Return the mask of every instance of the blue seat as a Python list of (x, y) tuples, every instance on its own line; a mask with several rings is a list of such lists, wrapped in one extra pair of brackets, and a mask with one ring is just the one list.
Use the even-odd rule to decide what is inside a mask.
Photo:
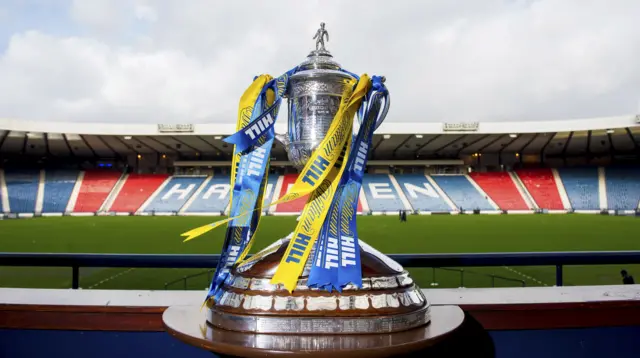
[(452, 210), (442, 197), (438, 194), (429, 182), (424, 174), (395, 174), (394, 176), (399, 184), (405, 196), (409, 201), (413, 209), (422, 211), (435, 212), (446, 212)]
[(78, 176), (78, 171), (64, 170), (58, 170), (54, 171), (45, 171), (45, 178), (42, 213), (61, 213), (65, 212)]
[(25, 171), (5, 171), (5, 179), (7, 186), (9, 206), (12, 213), (34, 213), (35, 211), (36, 201), (38, 189), (39, 177), (39, 171), (35, 170)]
[(364, 174), (362, 187), (370, 210), (377, 212), (384, 212), (406, 210), (395, 187), (393, 186), (388, 174)]
[(605, 180), (606, 184), (608, 209), (619, 210), (637, 210), (640, 199), (640, 168), (628, 168), (612, 167), (605, 170)]
[(205, 180), (207, 178), (203, 176), (197, 177), (184, 177), (178, 176), (172, 178), (147, 206), (144, 211), (147, 212), (178, 212), (182, 207), (186, 203), (202, 184)]
[(571, 205), (574, 210), (600, 210), (599, 200), (598, 169), (595, 167), (583, 167), (581, 168), (568, 168), (558, 169), (562, 182), (564, 186)]
[(204, 213), (216, 213), (223, 212), (228, 205), (230, 196), (229, 176), (223, 175), (216, 175), (208, 182), (206, 186), (198, 195), (185, 212)]
[(453, 202), (458, 208), (462, 208), (464, 210), (473, 210), (477, 209), (482, 210), (496, 210), (489, 202), (464, 175), (432, 175), (432, 177), (437, 184)]

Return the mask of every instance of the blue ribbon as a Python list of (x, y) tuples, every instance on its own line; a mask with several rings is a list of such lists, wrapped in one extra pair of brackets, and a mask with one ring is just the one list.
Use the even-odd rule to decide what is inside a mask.
[[(249, 124), (233, 135), (229, 142), (235, 142), (234, 155), (241, 153), (233, 189), (233, 201), (231, 205), (230, 216), (236, 217), (248, 210), (249, 214), (236, 218), (229, 223), (226, 233), (220, 260), (210, 286), (207, 298), (214, 296), (217, 302), (223, 292), (219, 289), (228, 277), (230, 269), (237, 261), (239, 255), (245, 250), (257, 228), (258, 220), (261, 214), (253, 211), (258, 203), (258, 199), (268, 179), (268, 174), (266, 170), (270, 157), (270, 153), (275, 136), (273, 124), (277, 118), (279, 105), (286, 90), (290, 76), (297, 70), (293, 69), (266, 84), (256, 100)], [(267, 100), (266, 96), (268, 88), (275, 91), (275, 99), (273, 105), (266, 108)], [(246, 134), (250, 128), (258, 128), (260, 132), (253, 138), (246, 140)], [(264, 119), (270, 116), (271, 125), (264, 125)]]
[[(362, 124), (355, 138), (346, 163), (346, 171), (340, 179), (337, 191), (322, 229), (317, 242), (316, 251), (309, 276), (309, 285), (325, 289), (329, 291), (333, 289), (340, 290), (350, 282), (358, 287), (362, 287), (362, 279), (360, 253), (356, 224), (357, 208), (360, 191), (375, 127), (381, 114), (382, 101), (387, 99), (388, 93), (381, 76), (373, 76), (371, 88), (358, 111)], [(338, 256), (338, 267), (333, 266), (333, 259), (336, 252)], [(332, 233), (332, 228), (337, 228), (338, 234)]]

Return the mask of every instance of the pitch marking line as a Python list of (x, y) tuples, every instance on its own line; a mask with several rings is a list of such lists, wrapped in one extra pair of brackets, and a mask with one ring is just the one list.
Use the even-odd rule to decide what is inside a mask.
[(108, 277), (100, 281), (95, 284), (88, 287), (88, 289), (92, 289), (102, 284), (122, 276), (134, 270), (134, 268), (130, 268), (128, 269)]
[(548, 286), (547, 284), (531, 276), (525, 274), (519, 271), (513, 269), (507, 266), (503, 266), (503, 268), (527, 279), (544, 286)]

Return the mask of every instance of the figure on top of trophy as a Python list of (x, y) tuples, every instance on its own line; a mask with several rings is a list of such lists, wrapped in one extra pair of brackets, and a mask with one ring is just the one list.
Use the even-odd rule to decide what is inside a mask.
[(323, 21), (321, 24), (320, 22), (320, 27), (313, 38), (314, 39), (316, 40), (316, 51), (326, 51), (325, 47), (324, 38), (326, 36), (327, 43), (329, 40), (329, 36), (328, 31), (325, 30), (325, 24)]

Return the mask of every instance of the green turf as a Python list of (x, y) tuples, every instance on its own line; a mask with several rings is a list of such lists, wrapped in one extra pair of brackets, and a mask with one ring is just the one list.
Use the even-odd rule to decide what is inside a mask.
[[(366, 216), (357, 218), (360, 237), (384, 253), (465, 253), (490, 252), (571, 251), (640, 250), (640, 242), (636, 233), (640, 231), (640, 220), (634, 217), (620, 217), (572, 214), (568, 215), (475, 215), (453, 216), (409, 216), (407, 223), (400, 223), (396, 216)], [(183, 243), (179, 235), (183, 232), (216, 219), (203, 217), (58, 217), (0, 221), (0, 251), (9, 252), (133, 253), (170, 253), (174, 254), (219, 253), (224, 233), (224, 227), (188, 243)], [(510, 287), (522, 285), (518, 280), (523, 280), (527, 286), (554, 285), (555, 272), (553, 267), (471, 267), (467, 268), (436, 269), (426, 268), (409, 270), (421, 287), (478, 287)], [(164, 289), (166, 283), (179, 280), (168, 289), (204, 289), (208, 284), (207, 274), (201, 269), (147, 269), (85, 268), (80, 270), (82, 288)], [(71, 270), (67, 268), (28, 268), (0, 267), (0, 287), (44, 287), (61, 288), (70, 286)], [(620, 284), (620, 265), (610, 266), (570, 266), (565, 268), (565, 285)], [(296, 224), (295, 217), (265, 217), (260, 226), (254, 252), (291, 232)], [(633, 274), (640, 277), (640, 265), (623, 265)], [(184, 276), (202, 274), (187, 280), (186, 285), (180, 280)]]

